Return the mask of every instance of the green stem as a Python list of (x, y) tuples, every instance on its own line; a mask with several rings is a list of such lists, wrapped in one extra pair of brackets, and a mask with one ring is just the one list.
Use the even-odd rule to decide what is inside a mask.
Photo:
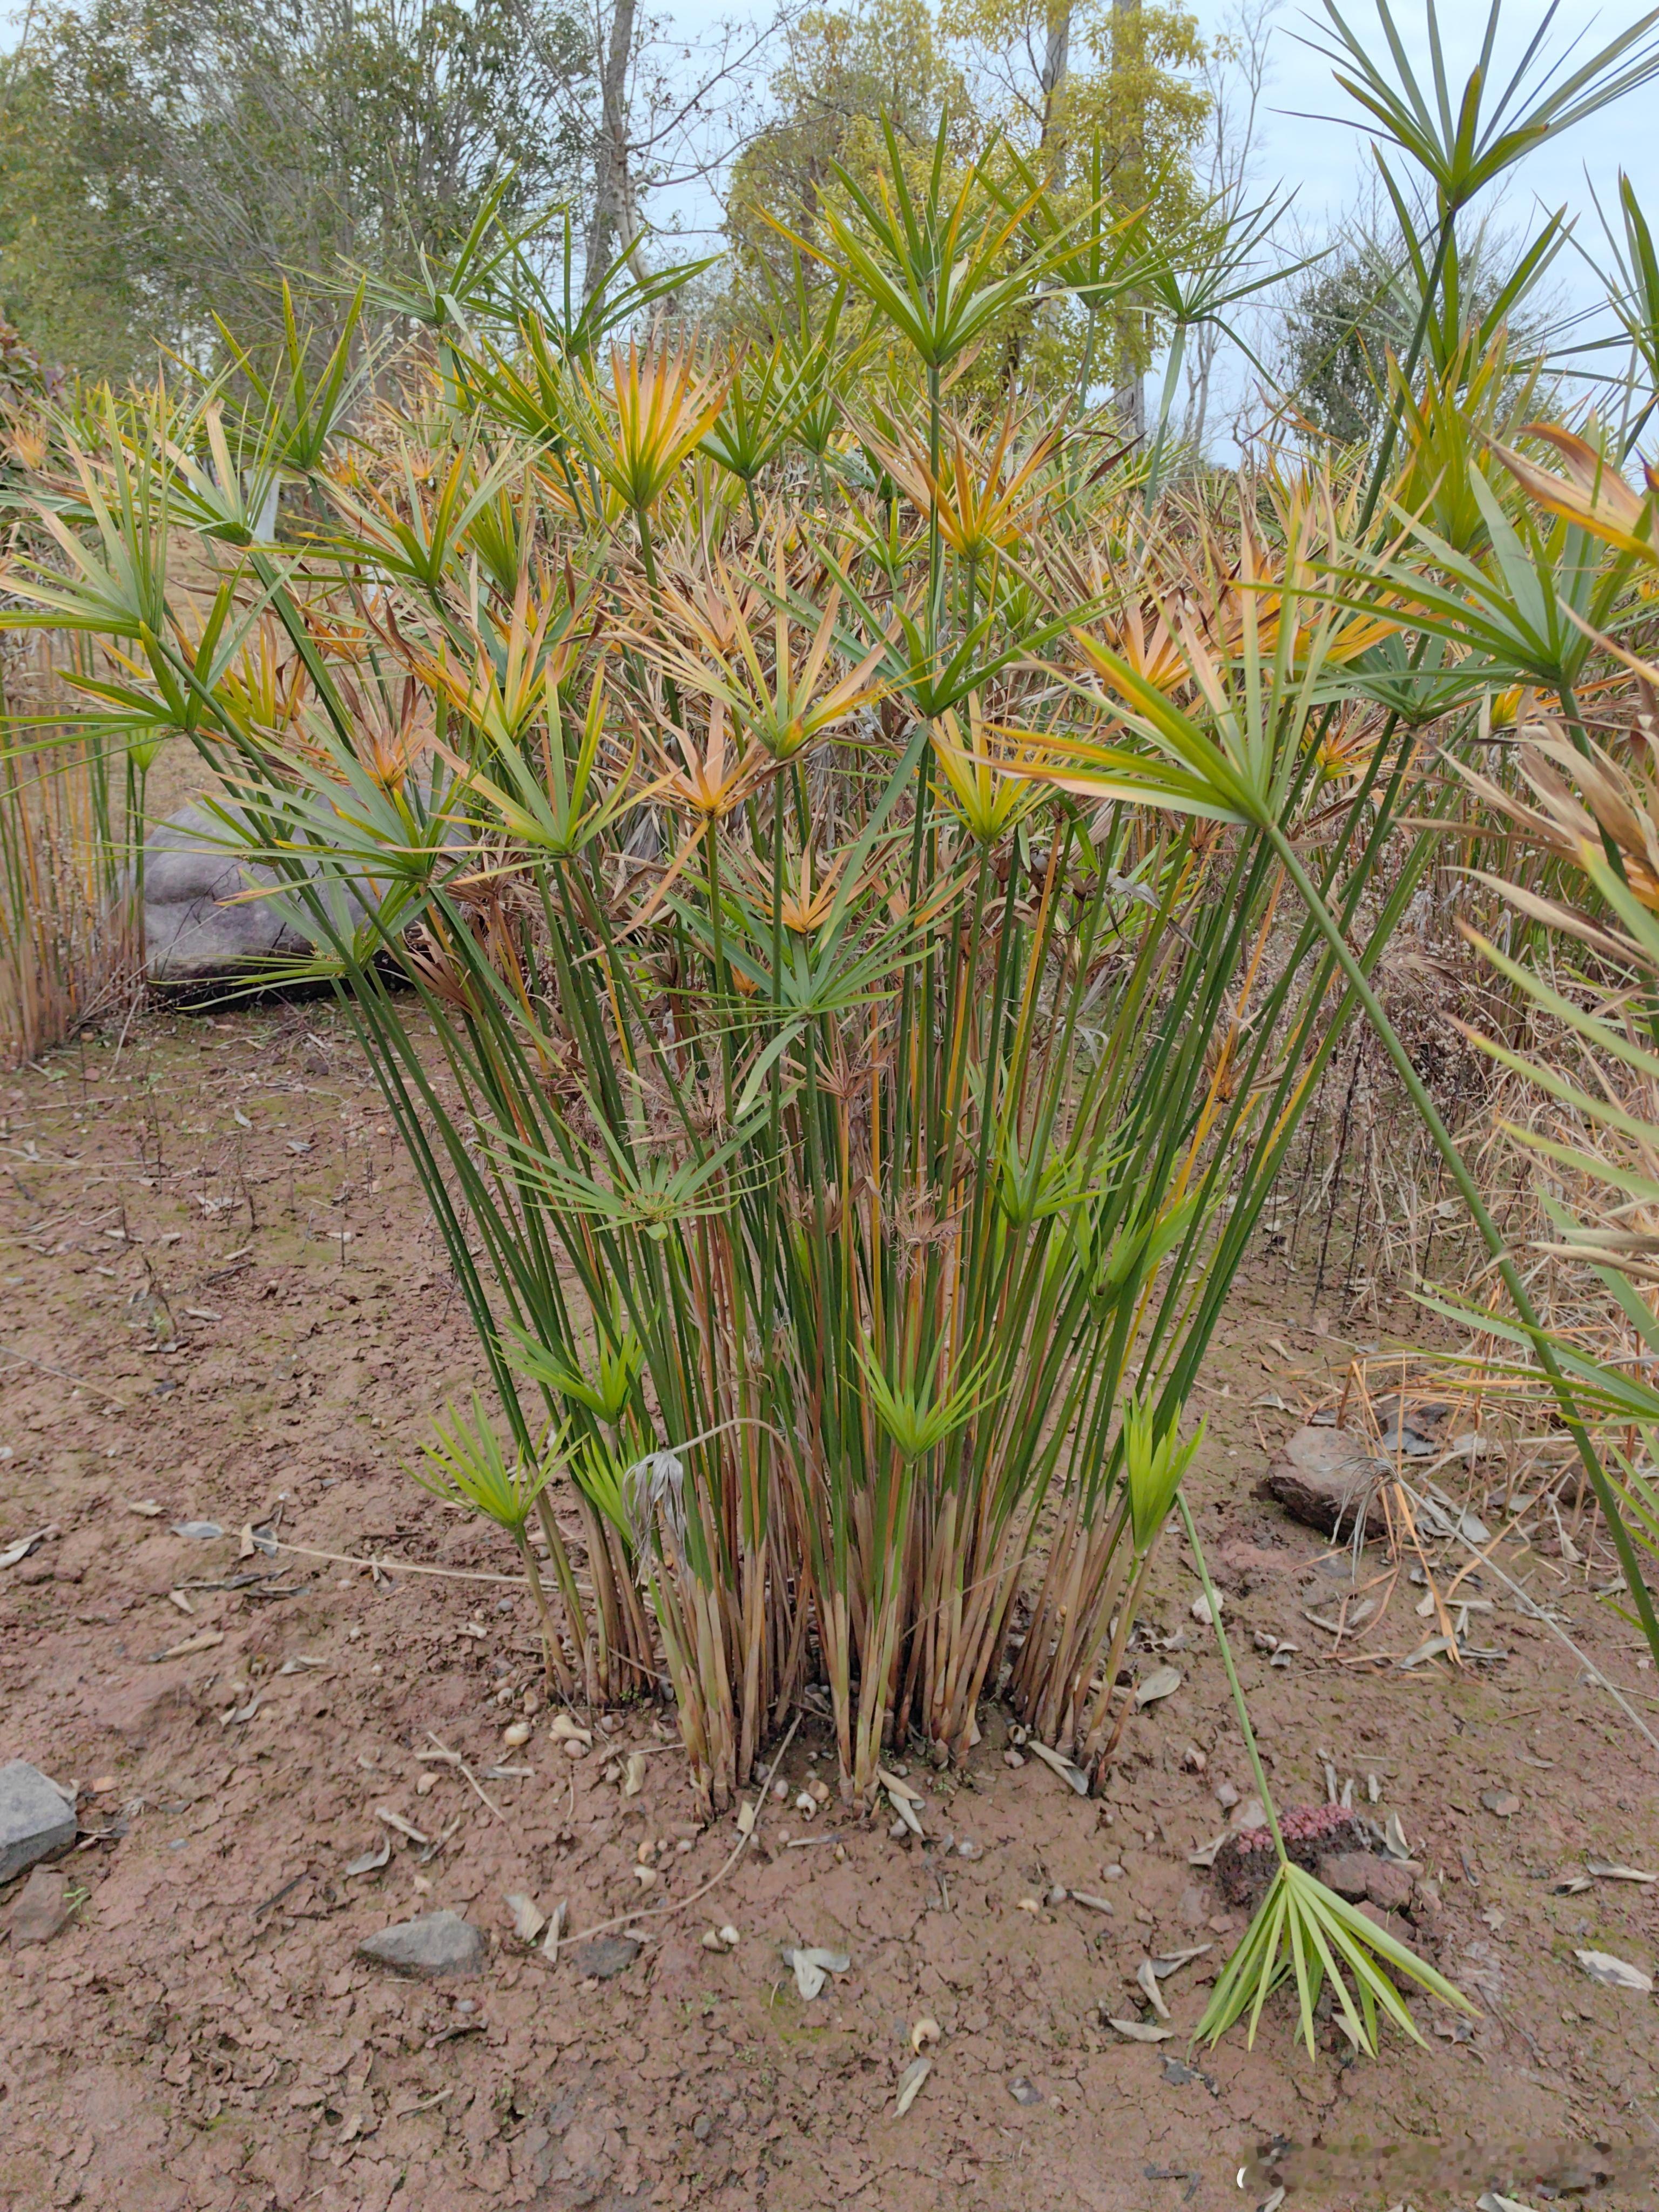
[(1289, 1861), (1267, 1781), (1229, 1642), (1222, 1621), (1220, 1600), (1215, 1591), (1185, 1496), (1178, 1491), (1176, 1501), (1197, 1566), (1255, 1777), (1260, 1797), (1281, 1863)]

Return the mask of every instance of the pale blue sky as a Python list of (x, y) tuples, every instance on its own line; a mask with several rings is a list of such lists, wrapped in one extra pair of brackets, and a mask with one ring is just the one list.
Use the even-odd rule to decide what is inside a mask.
[[(1322, 8), (1282, 0), (1271, 34), (1269, 82), (1260, 126), (1261, 178), (1297, 188), (1297, 207), (1310, 222), (1318, 222), (1351, 197), (1367, 162), (1364, 135), (1336, 118), (1345, 105), (1327, 60), (1302, 43), (1300, 36), (1317, 36), (1326, 20)], [(1590, 211), (1589, 183), (1609, 205), (1621, 164), (1633, 176), (1644, 201), (1659, 210), (1659, 91), (1630, 98), (1611, 113), (1543, 149), (1527, 163), (1516, 210), (1533, 198)], [(1598, 0), (1560, 0), (1550, 36), (1552, 52), (1579, 40), (1582, 55), (1592, 52), (1644, 12), (1639, 6), (1598, 4)], [(1443, 43), (1458, 88), (1477, 57), (1486, 13), (1483, 0), (1444, 0), (1439, 10)], [(1538, 0), (1512, 0), (1504, 9), (1498, 49), (1500, 74), (1512, 68), (1547, 9)], [(742, 9), (729, 0), (681, 0), (663, 10), (664, 20), (693, 38)], [(1427, 56), (1424, 0), (1395, 0), (1395, 18), (1416, 66)], [(1195, 0), (1193, 9), (1206, 35), (1215, 35), (1231, 17), (1237, 0)], [(1346, 0), (1344, 13), (1362, 36), (1377, 27), (1374, 0)], [(689, 226), (694, 212), (689, 205), (680, 212)]]

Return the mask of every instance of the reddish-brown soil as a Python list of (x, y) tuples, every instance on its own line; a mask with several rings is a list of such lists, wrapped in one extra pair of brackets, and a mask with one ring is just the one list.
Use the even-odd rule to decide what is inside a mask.
[[(1322, 1394), (1349, 1356), (1281, 1276), (1243, 1287), (1207, 1373), (1204, 1523), (1228, 1572), (1230, 1620), (1283, 1802), (1324, 1801), (1324, 1757), (1399, 1821), (1443, 1900), (1411, 1935), (1481, 2006), (1472, 2033), (1419, 2002), (1426, 2049), (1390, 2035), (1379, 2063), (1352, 2059), (1328, 2022), (1312, 2061), (1292, 2045), (1288, 2000), (1273, 1999), (1255, 2045), (1188, 2046), (1209, 1981), (1240, 1928), (1187, 1853), (1223, 1826), (1217, 1787), (1249, 1782), (1214, 1644), (1190, 1618), (1193, 1572), (1172, 1545), (1140, 1639), (1174, 1638), (1182, 1688), (1133, 1721), (1107, 1800), (1082, 1802), (1037, 1760), (1012, 1769), (998, 1713), (966, 1773), (909, 1771), (926, 1797), (924, 1845), (830, 1810), (808, 1826), (789, 1804), (769, 1803), (757, 1845), (703, 1901), (641, 1924), (653, 1940), (616, 1979), (597, 1983), (515, 1942), (505, 1893), (568, 1905), (575, 1935), (637, 1902), (640, 1844), (661, 1847), (648, 1903), (672, 1905), (715, 1874), (737, 1837), (730, 1817), (698, 1832), (671, 1729), (639, 1710), (574, 1761), (538, 1725), (521, 1752), (501, 1740), (539, 1675), (530, 1613), (515, 1588), (368, 1572), (295, 1552), (240, 1559), (238, 1531), (281, 1511), (281, 1536), (313, 1550), (509, 1571), (505, 1544), (463, 1524), (403, 1474), (430, 1413), (480, 1373), (473, 1340), (376, 1091), (327, 1005), (144, 1018), (14, 1079), (0, 1132), (0, 1546), (50, 1523), (58, 1532), (0, 1579), (0, 1750), (78, 1785), (85, 1844), (66, 1863), (78, 1909), (51, 1943), (0, 1952), (0, 2206), (141, 2212), (466, 2212), (482, 2205), (795, 2207), (1255, 2208), (1286, 2185), (1285, 2212), (1473, 2204), (1486, 2188), (1538, 2206), (1560, 2194), (1626, 2212), (1659, 2202), (1656, 2002), (1589, 1980), (1572, 1953), (1595, 1948), (1655, 1971), (1659, 1888), (1604, 1881), (1565, 1896), (1552, 1882), (1587, 1857), (1659, 1868), (1656, 1759), (1577, 1661), (1492, 1584), (1478, 1638), (1509, 1657), (1462, 1672), (1343, 1665), (1304, 1609), (1329, 1613), (1349, 1566), (1249, 1492), (1285, 1417), (1254, 1399)], [(417, 1985), (356, 1960), (364, 1935), (439, 1905), (469, 1915), (490, 1937), (481, 1976)], [(1652, 1718), (1654, 1683), (1622, 1625), (1556, 1559), (1527, 1553), (1516, 1570)], [(1121, 2042), (1101, 2016), (1139, 2017), (1141, 1960), (1209, 1941), (1214, 1948), (1165, 1983), (1177, 2040)], [(850, 1970), (805, 2004), (780, 1950), (803, 1942), (846, 1950)], [(401, 1836), (382, 1872), (343, 1872), (386, 1834), (377, 1808), (448, 1844), (429, 1863)], [(920, 2018), (941, 2029), (930, 2076), (902, 2118), (894, 2100)], [(829, 1764), (810, 1716), (784, 1759), (792, 1794)], [(1402, 1581), (1382, 1647), (1400, 1653), (1426, 1633)], [(416, 1759), (440, 1742), (472, 1767), (530, 1766), (474, 1790), (455, 1767)], [(1045, 1899), (1053, 1884), (1109, 1896), (1112, 1915)], [(621, 1794), (617, 1755), (647, 1752), (641, 1794)], [(1257, 1632), (1301, 1646), (1288, 1668), (1269, 1668)], [(703, 1930), (730, 1922), (741, 1934), (729, 1955), (701, 1948)], [(222, 1523), (217, 1541), (168, 1533), (190, 1518)], [(239, 1590), (172, 1590), (279, 1569)], [(175, 1659), (156, 1656), (205, 1631), (223, 1639)]]

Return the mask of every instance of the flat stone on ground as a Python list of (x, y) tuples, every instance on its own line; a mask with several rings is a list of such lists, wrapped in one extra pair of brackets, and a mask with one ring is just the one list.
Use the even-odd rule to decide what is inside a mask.
[(10, 1942), (14, 1950), (48, 1942), (61, 1930), (67, 1920), (66, 1878), (61, 1870), (37, 1864), (31, 1873), (12, 1909), (9, 1919)]
[(46, 1777), (21, 1758), (0, 1768), (0, 1883), (5, 1882), (42, 1859), (56, 1856), (70, 1849), (76, 1839), (78, 1824), (73, 1809)]
[(597, 1937), (564, 1948), (563, 1953), (580, 1978), (609, 1981), (632, 1965), (642, 1947), (635, 1938), (612, 1935)]
[(1316, 1877), (1328, 1888), (1355, 1904), (1369, 1899), (1386, 1911), (1403, 1911), (1413, 1894), (1413, 1875), (1409, 1869), (1367, 1851), (1349, 1851), (1322, 1856), (1316, 1869)]
[(459, 1916), (445, 1909), (388, 1928), (362, 1941), (358, 1947), (359, 1956), (404, 1973), (430, 1978), (478, 1972), (483, 1962), (487, 1946), (482, 1932)]
[(1361, 1851), (1328, 1854), (1320, 1858), (1315, 1869), (1316, 1879), (1339, 1896), (1356, 1904), (1370, 1895), (1370, 1854)]
[(1368, 1871), (1367, 1896), (1388, 1912), (1403, 1911), (1412, 1900), (1415, 1878), (1410, 1869), (1397, 1863), (1373, 1856)]

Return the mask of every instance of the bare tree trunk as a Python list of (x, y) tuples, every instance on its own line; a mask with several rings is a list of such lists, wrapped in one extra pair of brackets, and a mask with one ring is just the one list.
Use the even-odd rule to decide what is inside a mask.
[[(1132, 70), (1133, 107), (1118, 155), (1118, 171), (1121, 182), (1121, 197), (1137, 192), (1142, 181), (1145, 149), (1139, 105), (1144, 88), (1138, 82), (1143, 62), (1140, 17), (1141, 0), (1113, 0), (1113, 69), (1121, 76)], [(1130, 436), (1142, 439), (1146, 430), (1143, 373), (1133, 361), (1133, 327), (1137, 312), (1132, 305), (1127, 310), (1127, 325), (1120, 343), (1120, 380), (1114, 392), (1113, 407)]]
[(1039, 161), (1052, 188), (1059, 189), (1064, 184), (1066, 154), (1066, 132), (1060, 100), (1069, 72), (1069, 42), (1073, 13), (1072, 0), (1049, 0), (1046, 47), (1039, 82), (1042, 104)]
[(604, 47), (600, 83), (601, 118), (595, 160), (594, 199), (586, 241), (584, 295), (589, 298), (619, 251), (632, 255), (640, 232), (631, 169), (628, 112), (628, 85), (634, 46), (637, 0), (617, 0)]

